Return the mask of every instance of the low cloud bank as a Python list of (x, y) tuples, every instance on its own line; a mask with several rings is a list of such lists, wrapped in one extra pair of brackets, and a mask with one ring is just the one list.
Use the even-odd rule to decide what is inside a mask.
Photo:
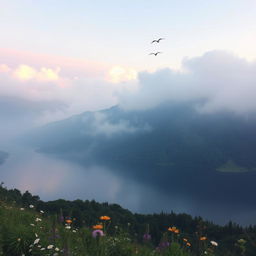
[(213, 51), (205, 53), (202, 57), (188, 58), (183, 61), (182, 71), (177, 72), (167, 68), (152, 73), (146, 72), (139, 73), (138, 80), (138, 86), (137, 91), (131, 92), (123, 92), (119, 94), (120, 104), (124, 109), (131, 110), (142, 110), (152, 108), (165, 101), (171, 101), (182, 102), (194, 100), (202, 100), (200, 105), (196, 106), (198, 110), (205, 113), (211, 113), (224, 110), (240, 113), (254, 112), (256, 109), (256, 102), (254, 98), (256, 91), (256, 62), (250, 62), (225, 51)]
[[(0, 50), (0, 99), (5, 98), (4, 104), (8, 107), (2, 107), (0, 120), (7, 131), (11, 129), (15, 132), (16, 127), (20, 130), (24, 125), (31, 127), (67, 118), (67, 117), (87, 111), (95, 111), (116, 105), (120, 105), (124, 110), (143, 110), (153, 108), (166, 101), (181, 102), (193, 101), (197, 102), (196, 109), (203, 113), (211, 113), (221, 111), (233, 111), (240, 114), (256, 111), (256, 102), (254, 98), (256, 91), (256, 61), (250, 62), (225, 51), (212, 51), (198, 57), (184, 59), (181, 71), (176, 71), (166, 68), (151, 73), (146, 71), (139, 72), (137, 76), (135, 71), (117, 66), (112, 68), (102, 64), (92, 63), (56, 57), (42, 56), (8, 51), (4, 52)], [(108, 134), (117, 133), (121, 131), (132, 132), (138, 129), (123, 121), (113, 125), (107, 118), (98, 116), (95, 120), (95, 132)]]

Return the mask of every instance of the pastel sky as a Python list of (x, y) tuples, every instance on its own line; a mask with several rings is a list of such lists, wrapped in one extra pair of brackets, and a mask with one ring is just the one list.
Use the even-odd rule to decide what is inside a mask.
[[(189, 60), (215, 50), (221, 50), (245, 61), (253, 62), (256, 58), (256, 50), (255, 46), (256, 38), (256, 0), (158, 0), (125, 0), (94, 1), (80, 0), (72, 1), (64, 0), (60, 1), (44, 0), (40, 1), (28, 0), (18, 0), (6, 1), (0, 0), (0, 29), (1, 33), (0, 48), (0, 97), (15, 97), (33, 101), (57, 101), (62, 103), (61, 110), (55, 111), (44, 110), (42, 120), (46, 122), (62, 118), (88, 110), (97, 110), (120, 103), (120, 95), (136, 91), (141, 86), (138, 78), (142, 72), (154, 72), (161, 69), (180, 70), (184, 69), (184, 64)], [(159, 37), (166, 38), (158, 44), (151, 44), (152, 40)], [(156, 51), (163, 52), (156, 57), (148, 54)]]
[[(256, 18), (255, 14), (256, 4), (255, 0), (193, 0), (131, 0), (127, 1), (121, 0), (96, 1), (80, 0), (72, 1), (64, 0), (60, 1), (44, 0), (17, 0), (7, 1), (1, 0), (0, 19), (1, 40), (0, 47), (49, 55), (67, 57), (76, 59), (115, 65), (129, 66), (137, 70), (154, 69), (161, 67), (179, 67), (183, 58), (197, 56), (209, 50), (221, 49), (231, 51), (240, 56), (253, 60), (256, 56), (255, 42), (256, 38)], [(148, 57), (148, 53), (157, 49), (165, 53), (157, 58)], [(151, 40), (158, 37), (167, 38), (159, 45), (150, 45)]]

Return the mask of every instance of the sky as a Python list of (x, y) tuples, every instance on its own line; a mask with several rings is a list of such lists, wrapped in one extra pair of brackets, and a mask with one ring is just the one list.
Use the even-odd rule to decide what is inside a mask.
[[(128, 110), (153, 108), (164, 100), (183, 101), (205, 99), (204, 104), (197, 108), (199, 112), (206, 113), (227, 110), (243, 114), (256, 110), (255, 96), (256, 90), (256, 0), (157, 0), (122, 0), (96, 1), (78, 0), (74, 1), (30, 0), (16, 0), (8, 1), (0, 0), (0, 29), (1, 33), (0, 48), (0, 138), (2, 146), (1, 150), (12, 151), (12, 145), (8, 145), (9, 139), (28, 131), (32, 128), (88, 111), (96, 111), (118, 105)], [(11, 184), (12, 176), (6, 176), (8, 166), (16, 170), (16, 174), (24, 172), (28, 165), (15, 160), (19, 165), (15, 168), (9, 163), (3, 167), (1, 179), (5, 178)], [(24, 189), (28, 188), (37, 193), (44, 194), (43, 189), (39, 191), (23, 180), (12, 183)], [(165, 38), (158, 44), (151, 44), (152, 39)], [(23, 151), (15, 149), (14, 159), (21, 159), (18, 152)], [(148, 54), (157, 51), (162, 51), (157, 57)], [(49, 161), (49, 165), (56, 166), (56, 162)], [(36, 164), (44, 160), (37, 160), (37, 155), (35, 159)], [(113, 182), (117, 184), (116, 177), (112, 177)], [(124, 129), (123, 124), (117, 129)], [(64, 167), (61, 162), (59, 168)], [(113, 201), (114, 197), (107, 197)], [(37, 176), (33, 176), (35, 182)]]
[[(139, 90), (138, 78), (143, 71), (151, 73), (163, 69), (169, 69), (173, 71), (182, 71), (187, 70), (185, 64), (191, 59), (202, 56), (208, 52), (221, 50), (252, 63), (256, 57), (256, 19), (255, 14), (256, 2), (252, 0), (242, 0), (210, 1), (205, 0), (185, 1), (167, 0), (95, 1), (78, 0), (74, 2), (66, 1), (54, 1), (47, 0), (41, 1), (25, 0), (1, 1), (0, 18), (1, 39), (0, 46), (0, 78), (1, 84), (0, 95), (25, 99), (33, 102), (52, 101), (59, 102), (60, 111), (49, 111), (46, 107), (41, 118), (34, 122), (38, 124), (61, 119), (88, 110), (98, 110), (120, 103), (120, 95)], [(152, 40), (161, 37), (166, 38), (158, 44), (151, 44)], [(148, 54), (157, 51), (163, 52), (156, 57)]]

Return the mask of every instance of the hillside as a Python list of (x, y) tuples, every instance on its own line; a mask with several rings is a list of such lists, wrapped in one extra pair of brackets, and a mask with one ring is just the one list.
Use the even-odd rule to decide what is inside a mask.
[[(203, 254), (206, 250), (210, 255), (223, 256), (239, 256), (244, 252), (246, 256), (253, 256), (255, 251), (256, 227), (243, 228), (231, 222), (225, 226), (219, 226), (206, 221), (199, 217), (193, 218), (186, 214), (165, 213), (144, 215), (140, 214), (133, 214), (129, 211), (122, 208), (118, 205), (105, 203), (100, 204), (94, 201), (85, 201), (79, 200), (71, 201), (59, 200), (48, 202), (41, 201), (39, 197), (31, 195), (28, 191), (22, 194), (18, 189), (9, 190), (1, 185), (0, 190), (0, 243), (2, 255), (6, 256), (27, 255), (45, 255), (46, 252), (51, 255), (73, 255), (132, 256), (138, 254), (143, 256), (150, 255), (194, 256)], [(102, 223), (105, 234), (98, 243), (92, 236), (93, 226)], [(100, 220), (100, 216), (109, 216), (111, 220)], [(101, 247), (106, 252), (98, 251)]]

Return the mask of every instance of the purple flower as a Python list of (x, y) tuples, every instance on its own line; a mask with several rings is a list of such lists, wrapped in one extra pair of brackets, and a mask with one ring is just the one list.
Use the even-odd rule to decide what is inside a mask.
[(150, 241), (151, 239), (151, 235), (147, 233), (146, 232), (143, 236), (143, 240), (146, 241)]
[(163, 242), (162, 241), (159, 245), (159, 247), (164, 249), (165, 248), (169, 247), (170, 245), (171, 244), (167, 241)]
[(104, 234), (102, 230), (97, 229), (92, 232), (92, 235), (95, 239), (97, 237), (104, 236)]

